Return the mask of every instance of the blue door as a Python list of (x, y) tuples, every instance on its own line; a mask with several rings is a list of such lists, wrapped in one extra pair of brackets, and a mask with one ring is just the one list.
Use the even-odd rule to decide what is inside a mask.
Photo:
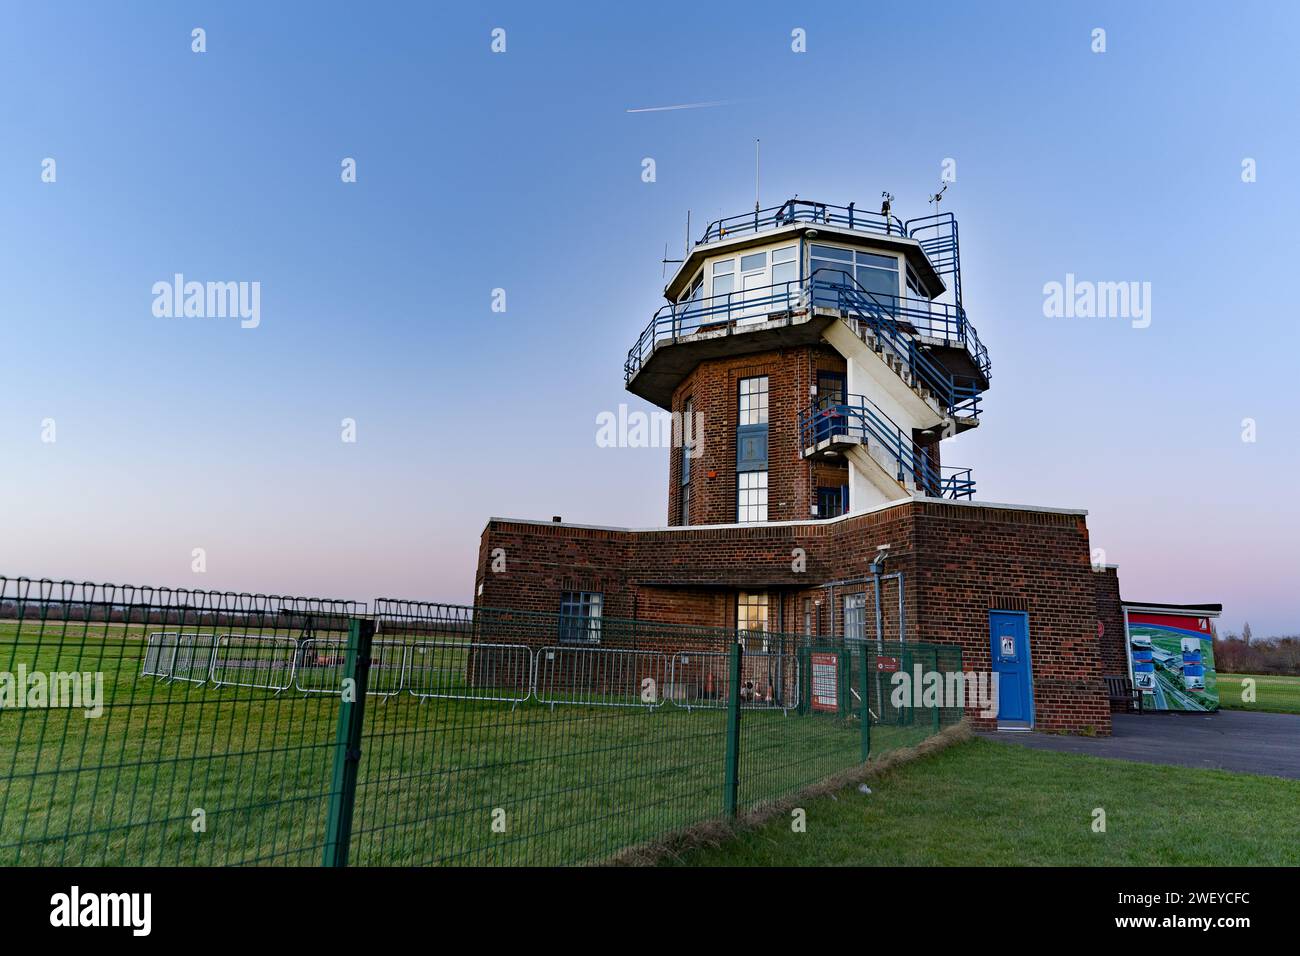
[(1000, 724), (1033, 726), (1033, 708), (1027, 613), (1020, 612), (989, 611), (990, 622), (992, 669), (998, 676), (998, 720)]

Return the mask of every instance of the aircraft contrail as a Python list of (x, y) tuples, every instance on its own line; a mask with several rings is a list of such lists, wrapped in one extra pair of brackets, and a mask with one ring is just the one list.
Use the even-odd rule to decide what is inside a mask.
[(637, 113), (682, 110), (689, 109), (704, 108), (727, 105), (728, 101), (710, 101), (705, 102), (638, 108), (629, 108), (624, 112), (631, 113)]

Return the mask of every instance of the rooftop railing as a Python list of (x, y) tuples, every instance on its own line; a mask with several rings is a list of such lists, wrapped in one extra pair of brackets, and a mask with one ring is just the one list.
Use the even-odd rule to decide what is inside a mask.
[[(864, 395), (846, 395), (842, 401), (835, 397), (822, 397), (800, 413), (798, 424), (803, 449), (813, 448), (824, 441), (849, 437), (864, 446), (869, 455), (878, 450), (893, 462), (896, 478), (900, 483), (911, 481), (918, 490), (931, 497), (960, 499), (973, 497), (975, 485), (970, 468), (935, 467), (927, 453), (916, 446), (910, 435)], [(887, 465), (874, 455), (883, 468)]]
[(798, 223), (814, 223), (885, 235), (908, 237), (905, 223), (897, 217), (859, 208), (854, 203), (844, 206), (797, 199), (788, 200), (779, 206), (758, 209), (750, 213), (719, 219), (709, 223), (703, 235), (695, 244), (699, 245), (744, 234), (753, 234)]

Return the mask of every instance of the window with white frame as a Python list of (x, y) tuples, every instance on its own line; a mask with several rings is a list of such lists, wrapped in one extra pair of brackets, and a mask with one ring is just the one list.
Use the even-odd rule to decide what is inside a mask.
[(712, 296), (727, 296), (741, 291), (744, 295), (735, 295), (732, 301), (739, 308), (746, 300), (775, 298), (788, 291), (791, 296), (797, 293), (793, 285), (787, 289), (767, 288), (787, 283), (794, 283), (798, 278), (798, 246), (794, 244), (773, 249), (749, 252), (714, 261), (710, 267)]
[(768, 399), (769, 379), (767, 375), (740, 379), (738, 385), (738, 425), (743, 426), (768, 424)]
[(737, 628), (742, 646), (748, 651), (768, 650), (767, 642), (769, 598), (767, 593), (739, 592), (737, 599)]
[(866, 601), (866, 593), (855, 593), (844, 596), (843, 614), (844, 641), (864, 641), (866, 637), (865, 623)]
[(592, 644), (600, 642), (603, 601), (603, 594), (599, 592), (563, 592), (561, 596), (559, 639), (562, 643), (583, 643)]
[(768, 471), (753, 471), (737, 473), (737, 523), (766, 522), (768, 514)]

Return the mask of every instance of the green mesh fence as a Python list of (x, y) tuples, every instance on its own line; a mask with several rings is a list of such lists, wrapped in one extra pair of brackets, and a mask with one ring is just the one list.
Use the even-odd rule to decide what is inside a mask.
[(895, 694), (896, 674), (960, 673), (961, 653), (955, 646), (837, 639), (508, 611), (382, 599), (369, 606), (345, 601), (0, 579), (0, 865), (547, 865), (595, 862), (690, 826), (760, 807), (892, 749), (911, 746), (962, 718), (962, 701), (949, 695), (920, 706)]

